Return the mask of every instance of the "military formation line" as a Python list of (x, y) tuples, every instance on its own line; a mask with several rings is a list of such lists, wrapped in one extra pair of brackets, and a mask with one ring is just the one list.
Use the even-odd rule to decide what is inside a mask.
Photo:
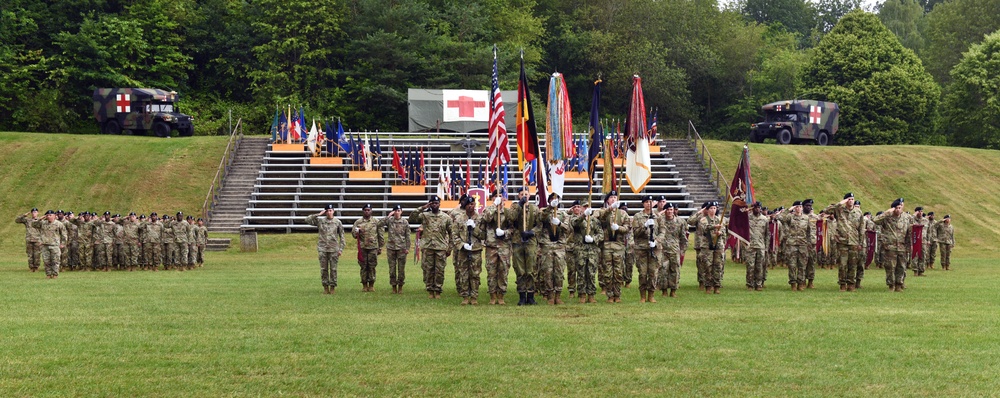
[(194, 219), (179, 212), (173, 217), (167, 215), (159, 216), (154, 212), (148, 216), (131, 213), (125, 217), (107, 212), (100, 216), (93, 212), (83, 212), (78, 216), (71, 212), (49, 210), (39, 219), (39, 210), (35, 208), (15, 219), (26, 227), (26, 249), (29, 269), (34, 273), (43, 263), (46, 277), (55, 280), (61, 271), (98, 271), (123, 270), (134, 271), (138, 269), (156, 271), (161, 266), (167, 270), (190, 270), (203, 265), (203, 255), (207, 241), (207, 230), (202, 219)]
[[(399, 205), (386, 218), (373, 218), (370, 204), (363, 207), (363, 217), (354, 224), (351, 233), (357, 240), (362, 292), (374, 291), (376, 268), (383, 250), (387, 251), (391, 292), (401, 294), (405, 281), (405, 267), (411, 246), (420, 261), (424, 287), (431, 299), (441, 298), (446, 258), (452, 257), (456, 289), (464, 304), (477, 305), (484, 253), (490, 304), (506, 305), (508, 270), (514, 268), (519, 305), (534, 305), (538, 293), (551, 305), (562, 304), (563, 287), (581, 303), (595, 303), (598, 290), (611, 302), (621, 302), (621, 289), (632, 284), (633, 267), (637, 269), (640, 302), (656, 302), (655, 293), (659, 290), (661, 296), (676, 297), (681, 266), (693, 232), (699, 288), (710, 294), (720, 294), (724, 273), (728, 217), (721, 215), (719, 202), (707, 202), (688, 220), (679, 219), (676, 207), (663, 198), (643, 197), (641, 210), (631, 215), (614, 190), (605, 196), (601, 209), (588, 208), (586, 203), (573, 202), (568, 212), (560, 208), (559, 195), (551, 194), (543, 207), (529, 201), (529, 193), (523, 190), (511, 205), (494, 191), (489, 204), (480, 214), (473, 199), (463, 196), (457, 208), (447, 212), (440, 210), (440, 198), (435, 196), (405, 217)], [(811, 199), (796, 202), (788, 209), (780, 208), (770, 211), (758, 202), (735, 208), (750, 218), (750, 240), (729, 246), (737, 260), (746, 264), (746, 289), (764, 291), (768, 268), (787, 267), (789, 288), (800, 292), (814, 287), (815, 267), (837, 267), (840, 291), (860, 290), (869, 258), (886, 273), (885, 283), (890, 291), (903, 292), (907, 268), (919, 277), (932, 267), (939, 247), (942, 268), (949, 270), (955, 233), (949, 215), (938, 221), (918, 206), (913, 214), (904, 211), (904, 199), (895, 199), (890, 208), (875, 215), (864, 213), (851, 192), (841, 200), (816, 213)], [(308, 216), (305, 222), (318, 227), (318, 247), (323, 293), (334, 294), (337, 286), (337, 265), (344, 248), (344, 227), (334, 215), (335, 206), (329, 204), (322, 212)], [(824, 225), (831, 244), (817, 251), (818, 225)], [(415, 241), (411, 244), (410, 224), (419, 224)]]

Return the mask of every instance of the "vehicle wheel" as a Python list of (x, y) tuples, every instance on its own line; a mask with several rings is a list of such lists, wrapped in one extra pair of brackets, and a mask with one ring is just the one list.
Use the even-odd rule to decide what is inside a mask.
[(194, 128), (195, 127), (191, 126), (190, 127), (183, 129), (179, 130), (179, 132), (180, 136), (184, 136), (189, 137), (194, 135)]
[(117, 120), (110, 120), (105, 124), (104, 133), (107, 134), (114, 135), (118, 135), (122, 133), (122, 128), (120, 124), (119, 124)]
[(152, 130), (156, 136), (161, 138), (170, 136), (171, 130), (170, 126), (164, 122), (160, 121), (156, 121), (158, 122), (154, 122)]
[(782, 129), (777, 135), (777, 142), (782, 145), (787, 145), (792, 143), (793, 139), (791, 131), (787, 129)]
[(750, 138), (750, 142), (755, 143), (762, 143), (764, 142), (764, 138), (759, 132), (753, 131), (755, 132), (751, 132)]
[(830, 141), (830, 139), (829, 135), (826, 131), (822, 131), (817, 135), (816, 142), (817, 144), (821, 146), (825, 146), (829, 145)]

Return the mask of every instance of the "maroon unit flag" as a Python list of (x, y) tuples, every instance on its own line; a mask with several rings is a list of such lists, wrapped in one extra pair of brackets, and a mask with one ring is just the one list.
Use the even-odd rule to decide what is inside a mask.
[(750, 169), (749, 148), (745, 145), (743, 151), (742, 156), (734, 177), (730, 185), (729, 196), (731, 203), (729, 217), (728, 231), (733, 236), (743, 242), (749, 244), (750, 236), (749, 211), (749, 206), (753, 205), (755, 196), (752, 184)]
[(922, 238), (924, 225), (912, 225), (911, 236), (912, 247), (911, 248), (911, 258), (915, 258), (924, 259), (924, 254), (922, 249), (923, 243)]
[(866, 231), (866, 235), (867, 245), (866, 252), (865, 267), (867, 267), (871, 264), (874, 259), (877, 248), (877, 235), (876, 231), (872, 231), (868, 230), (870, 231)]

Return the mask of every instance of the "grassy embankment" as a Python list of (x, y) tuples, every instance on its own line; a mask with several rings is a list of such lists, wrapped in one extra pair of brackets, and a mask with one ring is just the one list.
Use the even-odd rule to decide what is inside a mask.
[[(870, 269), (864, 290), (852, 293), (837, 292), (835, 271), (818, 270), (817, 289), (804, 292), (786, 291), (783, 268), (771, 271), (766, 292), (742, 290), (743, 267), (729, 264), (723, 295), (697, 293), (691, 262), (683, 268), (680, 297), (640, 306), (635, 288), (627, 289), (622, 304), (543, 306), (530, 308), (486, 306), (460, 308), (449, 268), (443, 300), (431, 301), (421, 292), (420, 270), (410, 262), (405, 294), (389, 294), (385, 265), (380, 266), (376, 293), (360, 293), (354, 250), (345, 251), (340, 266), (340, 287), (334, 296), (321, 295), (312, 234), (261, 236), (261, 253), (210, 253), (206, 267), (192, 272), (157, 272), (65, 273), (56, 281), (26, 272), (21, 247), (0, 252), (0, 337), (0, 389), (4, 396), (459, 396), (669, 395), (738, 396), (984, 396), (1000, 390), (996, 357), (1000, 356), (997, 278), (989, 250), (968, 249), (982, 259), (957, 258), (952, 272), (933, 270), (926, 278), (909, 278), (907, 292), (891, 294), (881, 286), (882, 270)], [(796, 168), (796, 162), (779, 169), (756, 162), (769, 148), (755, 149), (755, 176), (764, 201), (785, 201), (803, 194), (789, 187), (780, 197), (768, 170)], [(203, 189), (192, 189), (194, 198), (168, 202), (144, 195), (150, 208), (199, 205)], [(803, 185), (818, 201), (843, 194), (839, 184), (824, 190)], [(55, 201), (52, 190), (36, 190), (22, 203)], [(851, 188), (868, 201), (903, 195)], [(724, 168), (734, 164), (739, 149), (717, 151)], [(141, 207), (137, 203), (106, 200), (104, 206)], [(970, 161), (949, 164), (960, 173)], [(481, 297), (486, 301), (484, 271)], [(122, 180), (125, 172), (106, 179)]]

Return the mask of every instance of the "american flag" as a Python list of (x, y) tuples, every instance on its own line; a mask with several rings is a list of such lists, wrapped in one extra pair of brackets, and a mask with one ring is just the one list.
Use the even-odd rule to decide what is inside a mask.
[(492, 74), (490, 102), (490, 109), (488, 125), (489, 144), (488, 161), (490, 170), (496, 170), (502, 164), (506, 164), (510, 162), (510, 154), (507, 133), (504, 122), (505, 112), (498, 83), (497, 52), (496, 45), (493, 49), (494, 60)]

